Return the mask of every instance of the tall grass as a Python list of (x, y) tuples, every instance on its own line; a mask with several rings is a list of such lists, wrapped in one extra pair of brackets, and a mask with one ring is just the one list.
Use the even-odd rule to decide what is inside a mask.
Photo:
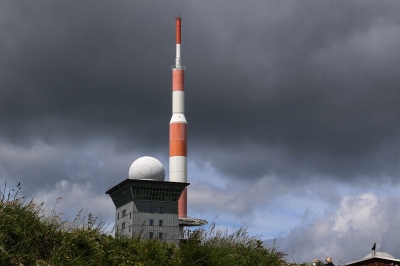
[(123, 265), (149, 266), (154, 265), (172, 266), (223, 265), (267, 265), (276, 266), (284, 264), (284, 254), (273, 248), (265, 247), (258, 237), (251, 237), (244, 228), (230, 234), (225, 231), (215, 229), (215, 222), (207, 231), (199, 230), (195, 232), (187, 242), (183, 243), (179, 246), (156, 240), (146, 240), (138, 238), (128, 238), (120, 236), (112, 236), (107, 227), (98, 217), (83, 211), (79, 212), (73, 221), (63, 221), (55, 210), (55, 206), (51, 211), (47, 210), (43, 203), (37, 203), (33, 200), (27, 200), (19, 194), (20, 186), (14, 189), (8, 189), (5, 182), (0, 189), (0, 265), (32, 265), (36, 266), (65, 265), (77, 266), (84, 265)]
[(226, 230), (216, 229), (215, 222), (206, 231), (198, 230), (186, 244), (181, 246), (179, 250), (180, 256), (182, 260), (182, 265), (252, 265), (256, 266), (261, 265), (267, 265), (276, 266), (285, 264), (284, 258), (286, 255), (276, 249), (275, 245), (271, 248), (265, 247), (262, 241), (256, 236), (250, 236), (244, 227), (230, 234)]

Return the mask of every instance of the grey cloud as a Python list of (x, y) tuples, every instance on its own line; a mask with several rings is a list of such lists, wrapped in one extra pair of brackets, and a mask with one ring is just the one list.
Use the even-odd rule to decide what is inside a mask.
[[(370, 194), (347, 197), (343, 197), (339, 207), (330, 209), (320, 218), (300, 225), (290, 231), (288, 235), (277, 239), (278, 246), (287, 253), (297, 262), (311, 262), (313, 258), (323, 259), (327, 256), (332, 256), (337, 265), (340, 261), (349, 262), (361, 259), (368, 254), (373, 243), (377, 243), (380, 251), (386, 252), (397, 258), (400, 256), (396, 247), (397, 243), (393, 234), (393, 230), (399, 222), (398, 207), (398, 197), (394, 197), (378, 198)], [(271, 243), (272, 239), (266, 242)]]
[(1, 174), (4, 180), (9, 182), (13, 181), (15, 186), (19, 181), (26, 196), (30, 197), (38, 191), (52, 191), (55, 186), (63, 181), (69, 182), (71, 184), (81, 186), (90, 186), (92, 191), (98, 193), (102, 194), (117, 183), (127, 178), (130, 165), (133, 161), (142, 155), (138, 152), (122, 153), (115, 153), (112, 143), (102, 142), (94, 142), (80, 148), (73, 146), (66, 146), (60, 145), (56, 146), (43, 143), (36, 143), (31, 149), (17, 148), (3, 145), (0, 154), (1, 168)]

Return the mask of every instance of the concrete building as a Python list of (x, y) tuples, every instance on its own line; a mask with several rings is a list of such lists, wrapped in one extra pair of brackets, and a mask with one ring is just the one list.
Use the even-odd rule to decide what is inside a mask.
[(145, 239), (151, 239), (155, 238), (172, 243), (178, 244), (183, 234), (183, 227), (179, 227), (178, 208), (178, 200), (188, 183), (176, 182), (168, 182), (148, 180), (144, 180), (126, 179), (106, 192), (112, 199), (116, 207), (115, 222), (115, 227), (116, 233), (129, 237), (139, 237)]
[(183, 192), (190, 183), (180, 182), (171, 182), (165, 181), (165, 170), (160, 161), (153, 157), (145, 156), (134, 161), (129, 170), (129, 178), (121, 182), (107, 191), (106, 192), (111, 198), (116, 208), (115, 221), (115, 233), (127, 237), (139, 237), (142, 239), (159, 239), (172, 243), (179, 244), (180, 240), (190, 236), (184, 231), (184, 227), (193, 226), (199, 226), (207, 224), (205, 220), (187, 217), (179, 217), (179, 211), (178, 202)]

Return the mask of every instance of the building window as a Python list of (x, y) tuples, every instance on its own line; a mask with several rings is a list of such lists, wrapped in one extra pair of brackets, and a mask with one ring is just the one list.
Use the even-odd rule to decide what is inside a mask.
[(150, 206), (150, 213), (154, 213), (154, 206)]
[(159, 239), (163, 239), (163, 233), (160, 232), (159, 235)]
[(163, 207), (159, 207), (159, 213), (162, 214), (163, 214)]
[(122, 225), (122, 230), (126, 229), (125, 228), (125, 222), (123, 222)]
[(131, 215), (132, 213), (131, 212), (129, 213), (130, 217), (129, 217), (131, 220)]
[(120, 231), (119, 230), (119, 227), (120, 226), (116, 225), (116, 232)]
[(163, 226), (163, 220), (159, 220), (159, 226)]
[(122, 217), (125, 217), (126, 216), (126, 212), (125, 208), (122, 212)]
[(117, 219), (121, 218), (120, 217), (119, 213), (117, 213)]
[(150, 219), (149, 221), (149, 225), (152, 226), (154, 225), (154, 219)]
[(154, 238), (154, 232), (149, 232), (149, 238), (152, 239)]
[(131, 232), (131, 226), (128, 226), (128, 230), (130, 234)]
[(132, 186), (133, 197), (136, 199), (140, 200), (145, 200), (166, 201), (178, 201), (180, 195), (181, 195), (182, 191), (179, 189), (154, 188), (150, 187), (142, 187)]

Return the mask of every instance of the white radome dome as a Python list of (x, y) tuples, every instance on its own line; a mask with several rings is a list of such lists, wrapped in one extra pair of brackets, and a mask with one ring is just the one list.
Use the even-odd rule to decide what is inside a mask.
[(155, 158), (153, 157), (148, 156), (144, 156), (139, 158), (133, 162), (129, 170), (129, 179), (148, 180), (160, 181), (164, 181), (165, 179), (165, 170), (161, 162)]

